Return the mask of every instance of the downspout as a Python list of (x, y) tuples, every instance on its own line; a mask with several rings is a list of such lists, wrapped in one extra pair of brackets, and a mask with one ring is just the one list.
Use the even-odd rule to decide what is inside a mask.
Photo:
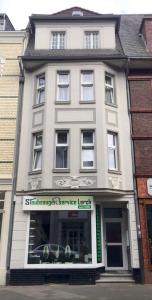
[(141, 229), (140, 222), (140, 216), (138, 199), (137, 192), (137, 185), (135, 175), (136, 171), (135, 166), (135, 155), (133, 141), (131, 137), (132, 135), (132, 122), (130, 110), (131, 104), (130, 95), (130, 91), (128, 79), (129, 69), (129, 64), (130, 60), (128, 57), (126, 68), (126, 84), (127, 96), (128, 108), (128, 112), (130, 124), (130, 131), (131, 149), (132, 160), (133, 176), (134, 195), (135, 210), (136, 216), (137, 237), (139, 252), (139, 263), (141, 271), (140, 275), (140, 279), (141, 283), (144, 283), (145, 279), (144, 278), (144, 263), (142, 245)]
[(11, 202), (10, 217), (9, 224), (8, 243), (7, 256), (6, 265), (7, 269), (6, 276), (6, 284), (9, 284), (10, 276), (10, 270), (11, 252), (12, 242), (13, 228), (14, 216), (15, 202), (14, 198), (16, 193), (17, 171), (18, 167), (19, 149), (20, 141), (21, 123), (22, 115), (22, 105), (23, 97), (24, 79), (24, 75), (23, 68), (20, 57), (19, 60), (20, 73), (19, 80), (19, 85), (18, 104), (17, 112), (16, 127), (15, 145), (14, 148), (14, 162), (13, 166), (12, 183), (12, 189)]

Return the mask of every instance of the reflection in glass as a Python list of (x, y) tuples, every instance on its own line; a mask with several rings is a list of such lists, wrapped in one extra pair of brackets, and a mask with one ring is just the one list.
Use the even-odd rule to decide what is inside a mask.
[(92, 262), (91, 239), (91, 213), (87, 211), (52, 211), (50, 212), (31, 212), (29, 238), (28, 263), (31, 264), (38, 264), (47, 263), (51, 264), (82, 263), (87, 263), (87, 264)]

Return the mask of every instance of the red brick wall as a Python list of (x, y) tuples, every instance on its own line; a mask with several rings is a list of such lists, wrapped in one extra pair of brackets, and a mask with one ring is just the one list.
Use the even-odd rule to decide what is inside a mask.
[(143, 175), (148, 177), (152, 177), (152, 140), (135, 140), (134, 143), (135, 159), (136, 175), (141, 176)]
[(143, 32), (142, 30), (144, 38), (146, 42), (148, 50), (151, 52), (152, 52), (152, 20), (148, 19), (150, 20), (145, 20), (143, 26)]
[(130, 89), (131, 105), (131, 109), (136, 109), (140, 110), (151, 109), (152, 111), (152, 83), (151, 85), (152, 80), (150, 79), (144, 80), (136, 80), (130, 81)]
[(152, 137), (152, 113), (134, 113), (132, 116), (132, 122), (133, 136), (140, 137)]

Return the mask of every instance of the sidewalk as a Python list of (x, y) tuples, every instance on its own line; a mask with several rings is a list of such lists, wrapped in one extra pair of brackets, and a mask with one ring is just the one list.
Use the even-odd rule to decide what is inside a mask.
[(18, 286), (0, 287), (0, 300), (41, 300), (45, 299), (54, 300), (128, 300), (128, 299), (132, 300), (136, 299), (141, 300), (152, 300), (152, 285), (146, 285), (126, 284), (120, 283), (122, 284), (99, 284), (95, 286), (76, 286), (51, 284), (40, 286)]

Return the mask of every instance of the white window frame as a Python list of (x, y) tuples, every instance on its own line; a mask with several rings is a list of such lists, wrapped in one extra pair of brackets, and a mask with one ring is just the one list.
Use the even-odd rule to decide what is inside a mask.
[[(88, 49), (98, 49), (99, 47), (99, 31), (85, 31), (85, 48)], [(96, 41), (95, 43), (94, 36), (96, 37)]]
[[(65, 31), (53, 31), (52, 34), (52, 38), (51, 49), (65, 49)], [(55, 40), (55, 34), (56, 36), (56, 42), (55, 42), (54, 38)]]
[[(95, 169), (95, 131), (91, 129), (85, 129), (81, 130), (81, 169)], [(84, 166), (83, 163), (83, 158), (82, 160), (83, 155), (82, 154), (83, 150), (86, 150), (84, 149), (89, 150), (93, 150), (94, 155), (93, 166)], [(91, 143), (84, 143), (83, 140), (83, 136), (84, 132), (91, 132), (93, 136), (93, 142)]]
[[(116, 105), (115, 98), (115, 92), (114, 79), (114, 75), (107, 73), (105, 73), (105, 100), (106, 104), (112, 105)], [(111, 97), (111, 101), (108, 100), (106, 95), (106, 91), (109, 90), (110, 90)], [(109, 77), (111, 80), (111, 84), (106, 83), (106, 77)]]
[[(90, 102), (94, 102), (94, 71), (92, 70), (82, 70), (81, 73), (81, 102), (82, 102), (86, 103), (85, 102), (89, 103)], [(92, 87), (93, 93), (93, 99), (88, 100), (84, 100), (84, 96), (83, 89), (84, 87), (88, 87), (88, 88)], [(83, 75), (88, 73), (92, 73), (92, 78), (93, 78), (92, 82), (90, 81), (86, 82), (88, 81), (84, 81), (84, 77)]]
[[(70, 72), (65, 70), (66, 71), (57, 71), (57, 93), (56, 102), (69, 102), (70, 100)], [(68, 90), (67, 95), (68, 95), (67, 99), (65, 99), (63, 100), (59, 98), (59, 93), (60, 95), (59, 91), (61, 87), (61, 89), (63, 88), (67, 88)], [(65, 83), (62, 82), (61, 84), (60, 79), (60, 75), (63, 75), (61, 74), (66, 74), (68, 79), (69, 80)]]
[[(45, 73), (41, 74), (36, 76), (36, 99), (35, 104), (37, 105), (41, 104), (45, 102)], [(40, 101), (41, 97), (40, 97), (42, 89), (44, 92), (44, 101)], [(44, 78), (44, 84), (42, 85), (39, 84), (41, 78)]]
[[(42, 170), (42, 151), (43, 137), (43, 133), (41, 132), (36, 132), (38, 133), (34, 133), (33, 136), (33, 152), (32, 167), (32, 171), (35, 171)], [(41, 166), (40, 168), (36, 168), (35, 165), (38, 153), (39, 152), (40, 152), (41, 158)], [(41, 136), (42, 138), (42, 144), (40, 145), (36, 145), (37, 136), (38, 137)]]
[[(56, 130), (55, 135), (55, 169), (68, 169), (69, 167), (69, 131), (67, 130)], [(57, 156), (56, 154), (57, 150), (57, 146), (58, 148), (61, 147), (65, 147), (67, 150), (67, 167), (57, 167)], [(58, 143), (58, 133), (66, 133), (67, 135), (67, 143)]]
[[(107, 134), (107, 144), (108, 142), (108, 137), (109, 135), (113, 136), (113, 141), (114, 141), (113, 145), (109, 145), (108, 143), (108, 170), (113, 171), (118, 171), (119, 169), (118, 153), (118, 133), (110, 131), (108, 131)], [(114, 163), (115, 167), (116, 168), (113, 168), (110, 166), (109, 155), (109, 151), (111, 152), (112, 150), (114, 159), (113, 165)]]

